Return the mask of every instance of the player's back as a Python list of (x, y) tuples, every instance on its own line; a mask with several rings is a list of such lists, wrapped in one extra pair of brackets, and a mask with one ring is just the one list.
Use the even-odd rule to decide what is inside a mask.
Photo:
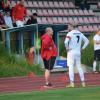
[(66, 35), (72, 38), (70, 39), (69, 44), (69, 49), (72, 51), (80, 52), (81, 50), (81, 46), (83, 38), (83, 34), (79, 31), (77, 30), (73, 30), (71, 31)]

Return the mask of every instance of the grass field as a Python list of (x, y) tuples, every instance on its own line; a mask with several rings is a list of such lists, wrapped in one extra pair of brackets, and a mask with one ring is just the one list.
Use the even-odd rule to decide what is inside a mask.
[(85, 88), (70, 88), (58, 90), (54, 90), (40, 91), (21, 93), (14, 93), (4, 94), (0, 94), (0, 100), (100, 100), (100, 87), (89, 87)]

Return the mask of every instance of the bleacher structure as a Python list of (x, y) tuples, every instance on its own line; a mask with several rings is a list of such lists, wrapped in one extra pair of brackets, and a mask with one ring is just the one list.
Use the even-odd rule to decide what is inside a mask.
[[(32, 13), (37, 12), (38, 16), (38, 23), (41, 24), (67, 24), (73, 22), (73, 21), (79, 23), (80, 25), (79, 27), (80, 31), (85, 32), (94, 32), (98, 30), (99, 28), (100, 30), (100, 16), (96, 15), (96, 14), (92, 9), (88, 10), (84, 9), (86, 10), (81, 10), (80, 8), (76, 7), (73, 1), (74, 0), (51, 0), (53, 1), (49, 0), (26, 0), (25, 3), (25, 7), (27, 7), (28, 13), (29, 14), (31, 15)], [(100, 9), (100, 2), (97, 0), (91, 0), (87, 1), (90, 3), (94, 3), (96, 4), (98, 9)], [(18, 1), (12, 0), (11, 4), (14, 6), (15, 4), (19, 2), (20, 1), (16, 0)]]

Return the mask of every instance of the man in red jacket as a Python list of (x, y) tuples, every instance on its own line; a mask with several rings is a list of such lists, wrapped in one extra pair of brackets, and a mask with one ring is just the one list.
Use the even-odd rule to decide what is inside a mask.
[(23, 26), (24, 24), (24, 19), (26, 15), (26, 7), (25, 9), (24, 4), (25, 0), (20, 0), (20, 3), (15, 6), (12, 11), (12, 17), (14, 22), (16, 23), (17, 27)]
[(46, 28), (46, 32), (45, 30), (46, 33), (42, 36), (42, 40), (41, 55), (44, 63), (45, 69), (45, 80), (46, 82), (45, 87), (52, 87), (52, 85), (49, 80), (50, 78), (50, 73), (53, 68), (57, 54), (57, 50), (56, 45), (55, 45), (52, 37), (53, 35), (53, 31), (51, 27)]

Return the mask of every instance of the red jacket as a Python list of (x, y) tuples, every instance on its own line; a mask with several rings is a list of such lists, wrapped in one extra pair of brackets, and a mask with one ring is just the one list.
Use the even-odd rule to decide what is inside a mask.
[(57, 54), (57, 49), (55, 44), (54, 43), (53, 39), (48, 35), (50, 34), (44, 34), (42, 37), (42, 41), (41, 54), (42, 58), (48, 60), (52, 57), (55, 56), (57, 56), (58, 52)]
[(20, 4), (18, 4), (13, 8), (12, 13), (12, 17), (15, 21), (19, 20), (23, 21), (25, 16), (26, 16), (26, 8)]

